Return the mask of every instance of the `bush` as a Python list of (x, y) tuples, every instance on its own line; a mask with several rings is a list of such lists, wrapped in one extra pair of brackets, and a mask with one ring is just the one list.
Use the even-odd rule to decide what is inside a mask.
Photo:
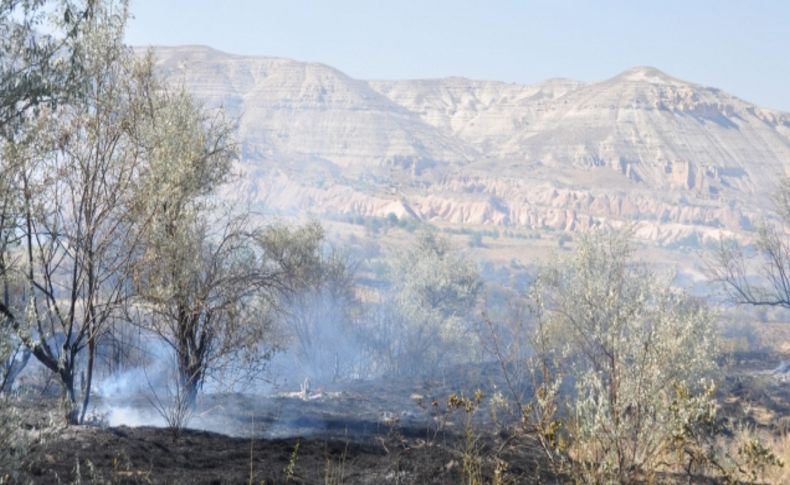
[(483, 238), (482, 234), (478, 233), (480, 232), (476, 232), (471, 234), (468, 242), (468, 246), (473, 248), (477, 248), (484, 247)]
[(631, 262), (632, 249), (625, 234), (581, 238), (574, 256), (542, 271), (532, 291), (531, 306), (537, 320), (535, 340), (538, 392), (532, 411), (544, 443), (553, 460), (564, 465), (576, 479), (588, 483), (625, 483), (654, 478), (657, 472), (682, 468), (690, 470), (708, 465), (705, 452), (697, 453), (717, 431), (712, 378), (716, 369), (713, 315), (703, 304), (674, 289), (644, 266)]
[(389, 271), (392, 282), (392, 292), (384, 296), (383, 301), (370, 318), (371, 322), (368, 330), (370, 351), (380, 363), (383, 371), (399, 374), (428, 374), (447, 364), (471, 360), (480, 350), (470, 316), (474, 314), (482, 286), (482, 282), (476, 270), (451, 248), (447, 240), (432, 232), (423, 232), (416, 238), (416, 244), (396, 256)]
[(12, 483), (18, 479), (18, 475), (22, 468), (22, 464), (23, 458), (26, 454), (29, 440), (22, 427), (20, 414), (12, 399), (5, 397), (0, 397), (0, 443), (3, 443), (0, 447), (0, 484), (5, 483)]
[(566, 245), (573, 240), (571, 236), (567, 234), (563, 233), (558, 238), (558, 247), (561, 249), (565, 249)]
[[(0, 484), (15, 481), (22, 465), (22, 459), (25, 455), (28, 444), (27, 436), (22, 430), (21, 416), (12, 398), (0, 392)], [(12, 343), (11, 334), (4, 332), (0, 332), (0, 365), (4, 365), (12, 360), (15, 347)]]

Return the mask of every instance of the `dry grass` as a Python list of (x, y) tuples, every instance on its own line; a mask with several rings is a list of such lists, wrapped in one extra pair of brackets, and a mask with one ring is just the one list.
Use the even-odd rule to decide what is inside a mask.
[(338, 459), (336, 460), (330, 457), (328, 453), (327, 454), (325, 462), (324, 477), (324, 485), (339, 485), (345, 483), (346, 479), (346, 463), (348, 452), (348, 443), (346, 443), (346, 447)]
[(738, 426), (735, 430), (735, 437), (727, 443), (727, 453), (737, 461), (737, 471), (735, 475), (738, 479), (750, 482), (776, 484), (783, 484), (790, 483), (790, 433), (787, 429), (779, 433), (747, 426)]
[(790, 483), (790, 428), (784, 431), (779, 435), (772, 436), (765, 440), (766, 445), (777, 458), (783, 463), (784, 467), (775, 467), (767, 472), (766, 480), (771, 483), (782, 484)]

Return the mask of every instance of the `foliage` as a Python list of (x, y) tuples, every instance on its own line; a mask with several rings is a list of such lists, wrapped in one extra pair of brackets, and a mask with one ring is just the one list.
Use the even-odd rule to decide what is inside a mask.
[(461, 410), (465, 413), (464, 424), (464, 446), (461, 451), (463, 476), (463, 481), (469, 485), (481, 485), (484, 483), (483, 470), (483, 451), (480, 442), (480, 438), (474, 428), (473, 419), (474, 415), (479, 408), (483, 397), (482, 392), (477, 390), (472, 397), (467, 397), (462, 394), (452, 394), (448, 397), (447, 408), (453, 410)]
[(14, 386), (16, 378), (22, 371), (25, 367), (31, 356), (30, 352), (19, 340), (13, 332), (8, 329), (4, 328), (0, 330), (0, 395), (11, 392)]
[(419, 234), (413, 246), (396, 255), (390, 269), (392, 288), (391, 299), (381, 306), (376, 317), (378, 324), (370, 333), (379, 341), (373, 344), (375, 352), (384, 360), (387, 371), (410, 375), (435, 371), (443, 365), (473, 358), (482, 350), (476, 343), (476, 329), (474, 325), (474, 315), (482, 285), (481, 279), (474, 268), (458, 253), (452, 250), (447, 240), (434, 232), (424, 232)]
[(790, 457), (790, 438), (786, 432), (776, 436), (760, 436), (753, 427), (745, 426), (740, 426), (735, 428), (735, 435), (731, 444), (732, 454), (739, 459), (741, 465), (737, 470), (736, 477), (742, 480), (748, 480), (754, 482), (761, 481), (771, 483), (786, 483), (789, 476), (787, 469), (788, 465), (787, 461)]
[(182, 383), (192, 404), (202, 383), (212, 374), (218, 375), (228, 366), (234, 366), (232, 370), (254, 372), (269, 359), (277, 343), (272, 341), (274, 313), (280, 310), (282, 296), (296, 291), (311, 281), (313, 267), (318, 265), (318, 249), (324, 233), (318, 225), (310, 225), (294, 230), (282, 226), (254, 229), (249, 226), (246, 218), (234, 218), (219, 226), (200, 220), (181, 218), (178, 223), (178, 232), (164, 238), (151, 239), (146, 252), (136, 264), (135, 277), (137, 322), (163, 339), (175, 352)]
[(759, 227), (752, 257), (747, 257), (746, 253), (736, 242), (722, 240), (716, 259), (709, 264), (709, 272), (713, 279), (720, 282), (733, 302), (743, 304), (790, 309), (790, 242), (785, 231), (790, 223), (790, 178), (783, 178), (780, 183), (774, 199), (778, 224), (765, 222)]
[[(61, 381), (68, 423), (83, 422), (88, 408), (98, 345), (117, 320), (130, 319), (161, 336), (174, 350), (183, 388), (191, 405), (205, 377), (225, 359), (246, 368), (265, 360), (272, 350), (260, 348), (270, 334), (271, 313), (283, 295), (313, 281), (322, 229), (314, 224), (293, 231), (286, 226), (254, 227), (249, 213), (223, 214), (210, 199), (217, 187), (229, 180), (236, 151), (231, 139), (232, 126), (217, 112), (206, 110), (183, 90), (165, 87), (154, 77), (152, 56), (137, 56), (122, 43), (128, 8), (126, 1), (89, 1), (80, 9), (70, 2), (55, 2), (59, 42), (33, 31), (51, 5), (43, 1), (5, 0), (0, 6), (0, 30), (14, 34), (2, 40), (14, 49), (0, 55), (0, 74), (19, 80), (1, 87), (4, 130), (0, 200), (0, 267), (2, 332), (15, 334), (9, 345), (23, 346)], [(14, 349), (4, 347), (4, 377), (28, 355), (23, 351), (18, 360), (5, 355)], [(64, 75), (70, 83), (57, 90), (54, 83), (64, 81)], [(67, 70), (62, 61), (80, 62)]]
[(46, 422), (36, 422), (35, 418), (29, 410), (29, 403), (22, 402), (18, 397), (10, 395), (0, 395), (0, 448), (0, 484), (15, 483), (22, 483), (24, 471), (29, 464), (29, 454), (32, 449), (39, 447), (48, 440), (54, 437), (61, 429), (53, 421), (50, 416)]
[[(311, 281), (318, 258), (318, 247), (324, 233), (316, 223), (294, 230), (282, 224), (263, 228), (254, 226), (250, 213), (225, 210), (210, 198), (216, 188), (232, 179), (231, 167), (237, 155), (231, 137), (232, 127), (219, 113), (205, 109), (184, 91), (161, 87), (150, 93), (146, 116), (137, 128), (145, 142), (147, 161), (136, 196), (133, 223), (141, 235), (140, 249), (130, 265), (135, 297), (130, 309), (132, 319), (144, 328), (160, 336), (174, 351), (181, 380), (190, 404), (194, 402), (198, 390), (208, 375), (227, 365), (256, 370), (271, 355), (272, 311), (279, 307), (281, 297)], [(260, 348), (266, 342), (269, 348)]]
[[(134, 291), (128, 318), (144, 328), (157, 334), (174, 349), (181, 378), (178, 388), (184, 390), (191, 404), (203, 379), (216, 331), (213, 311), (236, 311), (233, 301), (228, 303), (221, 294), (224, 282), (238, 290), (237, 280), (229, 273), (241, 265), (246, 247), (240, 240), (241, 218), (218, 230), (206, 216), (209, 207), (203, 198), (226, 179), (235, 154), (229, 139), (230, 127), (220, 119), (212, 117), (182, 90), (175, 92), (163, 87), (149, 92), (146, 116), (137, 129), (147, 148), (147, 159), (135, 197), (130, 221), (140, 234), (140, 247), (130, 262), (130, 274)], [(207, 308), (212, 302), (216, 304), (217, 309)]]
[(361, 334), (360, 323), (362, 306), (357, 297), (354, 284), (355, 268), (344, 256), (333, 251), (321, 256), (314, 282), (310, 287), (287, 296), (285, 314), (287, 345), (296, 358), (301, 371), (314, 382), (332, 382), (360, 376), (365, 372), (361, 354), (359, 350)]
[(0, 137), (11, 138), (24, 123), (27, 114), (41, 107), (52, 108), (79, 97), (86, 80), (84, 69), (85, 55), (82, 36), (94, 19), (96, 0), (77, 1), (61, 0), (0, 0)]
[(21, 471), (25, 455), (30, 444), (30, 440), (22, 425), (22, 418), (19, 410), (10, 397), (0, 396), (0, 443), (4, 443), (0, 448), (0, 484), (7, 483), (12, 483), (19, 477), (15, 476)]
[(570, 235), (566, 233), (563, 233), (558, 236), (557, 243), (558, 241), (558, 246), (560, 249), (564, 249), (566, 247), (567, 243), (571, 242), (573, 239)]
[(476, 232), (471, 235), (468, 242), (468, 246), (473, 248), (477, 248), (484, 247), (483, 239), (481, 234)]
[(295, 471), (298, 455), (300, 444), (301, 443), (298, 439), (289, 457), (288, 463), (286, 465), (283, 471), (283, 475), (285, 475), (285, 483), (291, 482), (295, 476)]
[[(127, 13), (126, 3), (91, 2), (91, 12), (74, 42), (78, 42), (82, 62), (81, 71), (85, 77), (80, 94), (76, 101), (39, 112), (13, 139), (8, 139), (4, 147), (14, 170), (11, 174), (17, 189), (10, 195), (16, 199), (15, 225), (12, 231), (20, 247), (16, 265), (4, 268), (4, 275), (23, 281), (15, 306), (0, 305), (14, 331), (40, 363), (57, 375), (63, 388), (67, 422), (75, 423), (82, 421), (88, 408), (97, 344), (108, 321), (116, 317), (119, 305), (126, 295), (123, 268), (135, 250), (137, 236), (129, 230), (129, 215), (142, 157), (135, 126), (145, 104), (144, 97), (152, 78), (150, 62), (136, 60), (122, 42)], [(85, 370), (83, 391), (81, 396), (76, 381), (82, 364)], [(84, 354), (87, 362), (79, 362)]]
[(656, 473), (680, 465), (692, 444), (702, 446), (705, 438), (715, 433), (715, 405), (712, 380), (716, 367), (712, 314), (701, 303), (673, 289), (645, 267), (631, 262), (632, 251), (625, 234), (582, 237), (573, 256), (557, 265), (544, 269), (531, 293), (532, 309), (537, 320), (534, 364), (537, 371), (537, 397), (528, 410), (552, 459), (570, 469), (572, 475), (585, 482), (631, 482), (655, 477)]

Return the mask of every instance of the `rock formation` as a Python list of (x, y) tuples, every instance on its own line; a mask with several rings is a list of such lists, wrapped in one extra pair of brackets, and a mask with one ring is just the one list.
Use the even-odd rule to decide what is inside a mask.
[(366, 81), (354, 79), (329, 66), (276, 58), (236, 56), (201, 47), (156, 48), (158, 70), (170, 81), (184, 86), (210, 106), (223, 106), (239, 124), (242, 181), (225, 195), (250, 198), (278, 211), (307, 211), (320, 214), (415, 217), (438, 224), (449, 223), (574, 231), (600, 225), (634, 224), (639, 236), (665, 244), (695, 236), (701, 240), (748, 234), (770, 206), (769, 194), (790, 166), (790, 114), (758, 107), (716, 89), (682, 81), (649, 67), (636, 67), (607, 80), (588, 84), (559, 78), (530, 86), (456, 78), (408, 81)]

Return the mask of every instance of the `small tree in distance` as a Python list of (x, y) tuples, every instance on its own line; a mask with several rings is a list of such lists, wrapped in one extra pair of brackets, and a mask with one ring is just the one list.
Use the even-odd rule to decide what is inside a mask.
[(393, 299), (384, 315), (385, 324), (376, 332), (383, 341), (384, 354), (389, 361), (389, 371), (401, 374), (428, 373), (435, 371), (441, 364), (453, 363), (461, 360), (468, 361), (479, 350), (473, 321), (482, 287), (482, 281), (474, 267), (467, 262), (459, 252), (452, 248), (448, 240), (435, 232), (427, 231), (418, 234), (413, 245), (396, 255), (390, 269), (393, 291)]
[(732, 301), (739, 304), (790, 309), (790, 238), (787, 231), (790, 226), (790, 178), (786, 178), (781, 181), (774, 198), (776, 213), (780, 221), (779, 225), (765, 223), (760, 226), (754, 246), (755, 252), (753, 259), (748, 260), (740, 247), (732, 241), (722, 241), (717, 257), (709, 266), (709, 271), (713, 279), (721, 283)]

